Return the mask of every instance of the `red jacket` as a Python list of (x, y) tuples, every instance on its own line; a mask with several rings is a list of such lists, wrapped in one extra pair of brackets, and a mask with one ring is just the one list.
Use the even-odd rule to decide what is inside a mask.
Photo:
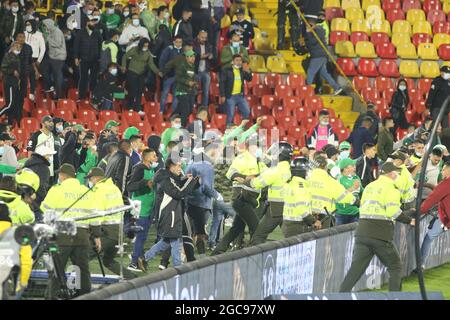
[(450, 228), (450, 177), (448, 177), (439, 183), (425, 201), (421, 204), (421, 212), (426, 213), (430, 209), (437, 204), (439, 204), (438, 208), (439, 216), (441, 221), (446, 227)]

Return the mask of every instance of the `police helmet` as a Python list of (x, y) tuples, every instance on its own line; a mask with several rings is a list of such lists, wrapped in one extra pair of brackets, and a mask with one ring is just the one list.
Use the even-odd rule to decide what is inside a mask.
[(37, 192), (39, 188), (40, 184), (40, 180), (38, 175), (30, 169), (26, 168), (23, 168), (16, 176), (16, 181), (18, 188), (19, 189), (23, 192), (30, 194)]
[(297, 158), (296, 158), (292, 161), (290, 166), (292, 175), (306, 179), (307, 174), (311, 168), (310, 163), (308, 159), (303, 157), (299, 157)]
[(273, 160), (277, 156), (279, 161), (290, 161), (292, 157), (293, 153), (293, 146), (286, 142), (278, 142), (280, 143), (276, 143), (269, 148), (268, 152), (272, 157)]

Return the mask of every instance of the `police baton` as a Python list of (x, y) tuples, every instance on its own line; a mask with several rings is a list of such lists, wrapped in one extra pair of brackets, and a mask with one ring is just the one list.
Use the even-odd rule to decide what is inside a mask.
[(106, 276), (104, 269), (104, 268), (101, 257), (100, 258), (100, 253), (96, 246), (95, 241), (93, 241), (93, 249), (97, 257), (97, 258), (103, 277), (107, 277)]

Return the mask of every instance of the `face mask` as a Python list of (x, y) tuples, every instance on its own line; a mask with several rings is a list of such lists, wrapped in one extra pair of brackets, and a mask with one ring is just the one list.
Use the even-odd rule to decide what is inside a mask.
[(158, 163), (157, 162), (153, 162), (151, 165), (151, 168), (156, 169), (154, 168), (158, 167)]
[(405, 91), (406, 90), (406, 86), (404, 85), (400, 85), (399, 88), (401, 91)]
[(417, 152), (415, 152), (416, 157), (421, 158), (422, 156), (422, 154)]
[(71, 40), (71, 35), (68, 35), (64, 38), (67, 40)]
[(170, 17), (170, 13), (168, 12), (167, 12), (164, 14), (164, 18), (167, 19), (171, 18)]
[(346, 159), (350, 157), (350, 151), (348, 150), (344, 150), (346, 151), (342, 151), (340, 154), (340, 159)]
[(136, 27), (140, 25), (140, 20), (138, 19), (133, 19), (132, 22), (133, 25), (136, 26)]
[(320, 121), (320, 125), (325, 126), (326, 126), (330, 123), (327, 121)]
[(15, 55), (19, 55), (21, 51), (15, 50), (13, 50), (13, 52)]
[(61, 184), (61, 181), (58, 177), (57, 184)]
[(26, 26), (26, 31), (29, 33), (31, 33), (33, 30), (32, 26)]
[(1, 157), (4, 153), (4, 146), (1, 146), (0, 149), (0, 155)]
[(174, 46), (175, 49), (179, 51), (180, 51), (182, 47), (180, 47)]
[(12, 7), (11, 11), (14, 13), (17, 13), (19, 10), (19, 8), (17, 7)]
[(93, 188), (94, 185), (93, 182), (89, 181), (88, 184), (88, 186), (90, 189)]
[(93, 11), (94, 10), (87, 10), (86, 13), (87, 15), (91, 15)]
[(257, 158), (261, 158), (262, 156), (262, 151), (259, 147), (255, 152), (255, 157)]
[(239, 48), (240, 46), (240, 42), (232, 42), (232, 47), (235, 48)]
[(63, 132), (64, 128), (63, 130), (63, 126), (56, 126), (56, 132), (59, 133)]
[(129, 15), (129, 11), (125, 11), (124, 13), (123, 11), (123, 16), (126, 17)]
[(94, 152), (98, 151), (97, 150), (97, 146), (95, 145), (91, 147), (91, 150)]
[(115, 68), (110, 70), (111, 75), (116, 76), (118, 72), (118, 69)]
[(144, 52), (148, 51), (148, 47), (143, 47), (142, 50)]
[(449, 80), (450, 78), (450, 74), (448, 73), (444, 73), (443, 77), (445, 80)]
[(240, 65), (233, 65), (233, 68), (238, 69), (242, 68), (241, 67)]
[(74, 21), (72, 24), (72, 25), (74, 29), (78, 27), (77, 21)]
[(174, 123), (173, 128), (178, 129), (182, 128), (181, 127), (181, 124), (175, 124)]
[(107, 14), (112, 15), (110, 14), (114, 14), (114, 9), (113, 8), (109, 8), (108, 10), (107, 8)]

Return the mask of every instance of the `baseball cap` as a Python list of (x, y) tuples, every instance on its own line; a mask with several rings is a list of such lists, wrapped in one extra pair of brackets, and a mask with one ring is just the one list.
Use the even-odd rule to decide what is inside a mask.
[(348, 166), (352, 166), (356, 165), (356, 160), (351, 159), (349, 158), (345, 158), (345, 159), (340, 160), (338, 165), (340, 170), (347, 168)]
[(61, 173), (62, 173), (70, 177), (74, 178), (76, 175), (75, 168), (70, 164), (66, 163), (61, 165), (58, 172)]
[[(446, 146), (441, 144), (438, 144), (434, 146), (433, 149), (434, 151), (434, 149), (438, 149), (442, 151), (443, 152), (447, 151), (447, 147)], [(1, 134), (0, 136), (0, 141), (1, 139)]]
[(69, 127), (73, 127), (75, 125), (73, 123), (69, 122), (65, 122), (63, 126), (64, 130), (65, 129)]
[(396, 151), (398, 152), (395, 152), (390, 155), (389, 154), (389, 158), (396, 160), (397, 159), (404, 161), (402, 162), (406, 161), (407, 157), (408, 156), (404, 153), (400, 151)]
[(80, 132), (84, 131), (84, 127), (80, 124), (75, 124), (75, 127), (78, 132)]
[(320, 109), (319, 116), (329, 115), (329, 111), (326, 109), (322, 109), (321, 111)]
[(10, 141), (14, 139), (10, 136), (10, 135), (6, 133), (2, 133), (1, 135), (0, 133), (0, 140), (3, 141)]
[(391, 162), (387, 162), (382, 165), (380, 173), (382, 174), (386, 174), (394, 171), (397, 172), (401, 172), (402, 169), (396, 166)]
[(195, 52), (193, 50), (189, 50), (185, 52), (184, 51), (184, 55), (187, 57), (190, 57), (195, 56)]
[(450, 67), (448, 66), (442, 66), (440, 69), (441, 72), (450, 73)]
[(133, 136), (142, 134), (141, 133), (140, 130), (134, 126), (131, 126), (126, 129), (123, 135), (124, 137), (124, 139), (129, 139)]
[(53, 155), (57, 153), (56, 151), (51, 149), (48, 147), (44, 145), (40, 145), (42, 146), (38, 146), (35, 150), (35, 154), (36, 153), (42, 156), (51, 155)]
[(351, 144), (347, 141), (344, 141), (340, 143), (339, 147), (339, 151), (348, 150), (352, 149), (351, 148)]
[(339, 154), (339, 151), (333, 146), (329, 146), (331, 147), (328, 147), (325, 151), (326, 154), (329, 159), (335, 155)]
[(49, 121), (53, 121), (53, 118), (49, 115), (47, 115), (43, 117), (41, 122), (43, 123)]
[(245, 9), (243, 8), (238, 8), (236, 11), (236, 15), (241, 14), (245, 14)]
[(104, 170), (98, 167), (93, 167), (85, 177), (85, 179), (88, 179), (92, 177), (104, 177), (105, 175)]
[(120, 123), (114, 120), (109, 120), (105, 125), (105, 129), (110, 129), (112, 127), (116, 127), (120, 126)]

